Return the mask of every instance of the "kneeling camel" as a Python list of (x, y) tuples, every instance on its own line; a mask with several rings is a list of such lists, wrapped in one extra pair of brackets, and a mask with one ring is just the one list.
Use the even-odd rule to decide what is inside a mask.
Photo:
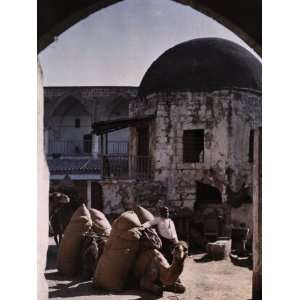
[(175, 247), (173, 251), (173, 258), (171, 266), (161, 252), (155, 249), (146, 250), (138, 255), (137, 261), (134, 268), (134, 273), (135, 277), (139, 279), (139, 284), (140, 288), (154, 293), (160, 295), (162, 294), (164, 288), (176, 292), (183, 293), (185, 290), (184, 286), (179, 282), (179, 277), (183, 270), (185, 258), (187, 257), (188, 253), (188, 246), (186, 242), (180, 241)]

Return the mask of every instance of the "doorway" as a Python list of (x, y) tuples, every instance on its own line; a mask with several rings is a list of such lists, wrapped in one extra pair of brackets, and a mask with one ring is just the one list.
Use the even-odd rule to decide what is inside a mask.
[(102, 211), (103, 209), (103, 193), (101, 184), (97, 182), (92, 182), (91, 185), (91, 207), (98, 210)]

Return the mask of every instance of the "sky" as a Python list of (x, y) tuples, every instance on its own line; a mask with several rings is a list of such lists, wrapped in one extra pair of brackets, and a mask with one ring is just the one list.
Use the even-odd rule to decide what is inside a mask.
[(246, 44), (233, 33), (212, 19), (187, 6), (182, 5), (169, 0), (125, 0), (95, 13), (73, 26), (59, 36), (56, 41), (42, 51), (39, 57), (43, 70), (45, 86), (139, 86), (143, 76), (153, 61), (169, 48), (187, 40), (204, 37), (218, 37), (231, 40), (243, 46), (254, 53)]

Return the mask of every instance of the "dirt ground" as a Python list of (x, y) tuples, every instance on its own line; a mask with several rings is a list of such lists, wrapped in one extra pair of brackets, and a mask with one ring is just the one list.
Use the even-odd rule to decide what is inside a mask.
[(97, 300), (153, 300), (157, 299), (178, 300), (251, 300), (251, 291), (252, 271), (247, 268), (234, 265), (230, 260), (212, 261), (208, 260), (205, 254), (198, 254), (189, 256), (186, 261), (184, 270), (181, 279), (187, 290), (184, 294), (176, 294), (169, 292), (164, 292), (163, 297), (159, 298), (147, 293), (137, 290), (128, 290), (116, 293), (111, 293), (94, 290), (91, 285), (91, 281), (83, 281), (78, 278), (68, 278), (58, 273), (55, 263), (57, 250), (52, 239), (50, 239), (45, 276), (48, 282), (50, 299)]

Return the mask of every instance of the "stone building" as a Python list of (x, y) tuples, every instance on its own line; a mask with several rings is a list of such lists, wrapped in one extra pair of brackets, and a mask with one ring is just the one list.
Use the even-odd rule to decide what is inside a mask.
[[(261, 63), (244, 48), (228, 40), (212, 38), (204, 38), (185, 42), (166, 51), (152, 64), (144, 76), (139, 88), (138, 97), (131, 101), (129, 109), (129, 118), (122, 123), (124, 127), (130, 127), (129, 156), (138, 158), (135, 171), (141, 169), (148, 174), (148, 179), (131, 176), (127, 179), (108, 178), (102, 182), (104, 193), (110, 197), (108, 202), (104, 200), (104, 212), (109, 213), (122, 211), (133, 203), (137, 202), (155, 210), (159, 203), (166, 203), (176, 213), (185, 211), (190, 214), (190, 220), (199, 231), (222, 235), (227, 234), (231, 226), (243, 223), (252, 228), (252, 191), (253, 133), (255, 129), (261, 126)], [(95, 134), (106, 132), (105, 122), (97, 122), (93, 126)]]
[(102, 191), (100, 183), (102, 176), (100, 169), (98, 155), (102, 153), (115, 155), (116, 154), (128, 155), (128, 144), (129, 130), (125, 128), (99, 137), (91, 133), (91, 124), (97, 120), (107, 121), (121, 118), (128, 117), (128, 106), (131, 99), (135, 98), (137, 94), (137, 88), (133, 87), (44, 87), (45, 101), (44, 126), (44, 147), (50, 172), (50, 178), (51, 188), (72, 187), (78, 191), (80, 199), (90, 206), (102, 209)]

